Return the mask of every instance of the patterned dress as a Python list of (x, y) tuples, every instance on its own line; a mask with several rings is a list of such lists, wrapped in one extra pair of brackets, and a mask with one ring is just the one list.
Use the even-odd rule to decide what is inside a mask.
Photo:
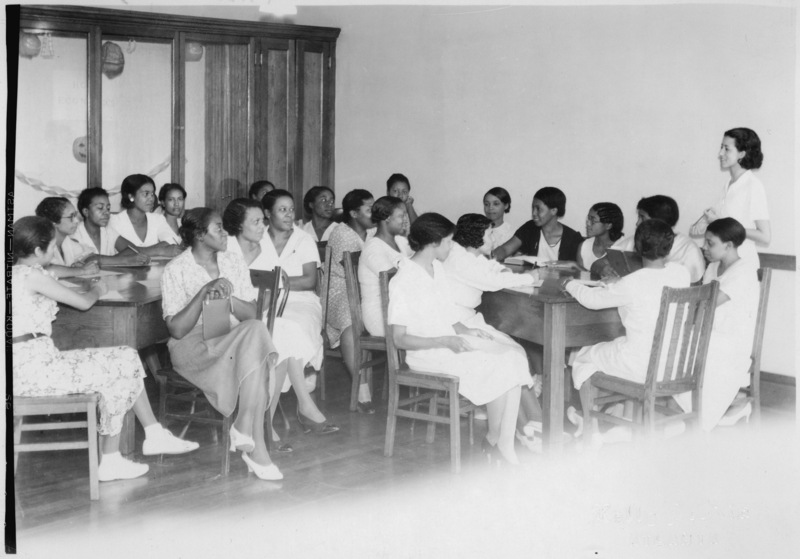
[[(364, 250), (365, 242), (360, 237), (349, 225), (343, 223), (338, 225), (331, 235), (327, 245), (331, 249), (332, 255), (329, 273), (330, 277), (328, 297), (328, 309), (326, 331), (332, 347), (338, 347), (341, 333), (352, 324), (343, 267), (341, 263), (344, 252), (356, 252)], [(368, 231), (367, 239), (373, 236), (376, 229), (374, 228)]]
[(46, 334), (41, 337), (13, 345), (13, 395), (18, 396), (47, 396), (77, 393), (96, 392), (100, 394), (98, 432), (103, 435), (115, 435), (120, 433), (124, 416), (142, 391), (145, 373), (137, 351), (129, 347), (109, 347), (59, 351), (51, 340), (52, 324), (58, 311), (56, 302), (45, 295), (28, 293), (23, 287), (28, 281), (28, 276), (35, 271), (54, 277), (52, 273), (43, 270), (41, 266), (15, 265), (12, 269), (11, 291), (12, 299), (13, 337), (36, 333)]
[[(202, 313), (192, 330), (181, 339), (170, 338), (168, 345), (172, 362), (177, 372), (202, 390), (214, 408), (227, 417), (232, 414), (236, 406), (241, 382), (251, 373), (266, 366), (267, 357), (276, 350), (264, 323), (255, 319), (240, 322), (231, 314), (231, 330), (228, 334), (207, 340), (203, 340)], [(163, 315), (165, 319), (176, 314), (186, 307), (203, 286), (212, 280), (207, 271), (195, 262), (192, 250), (187, 250), (167, 264), (161, 279)], [(252, 284), (246, 263), (240, 255), (227, 252), (217, 252), (217, 259), (220, 278), (226, 278), (234, 285), (233, 296), (245, 301), (255, 301), (258, 291)]]

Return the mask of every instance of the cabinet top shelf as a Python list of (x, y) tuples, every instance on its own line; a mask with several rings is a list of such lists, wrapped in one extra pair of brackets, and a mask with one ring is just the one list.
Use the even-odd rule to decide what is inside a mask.
[(179, 31), (198, 33), (263, 36), (267, 37), (321, 41), (335, 41), (342, 30), (335, 28), (264, 22), (256, 22), (167, 14), (158, 14), (118, 9), (111, 9), (70, 6), (20, 6), (20, 20), (26, 20), (26, 25), (35, 22), (34, 27), (43, 29), (54, 28), (64, 25), (70, 27), (99, 25), (105, 28), (119, 26), (129, 29), (141, 26), (150, 30), (150, 35), (154, 31), (163, 30), (165, 35)]

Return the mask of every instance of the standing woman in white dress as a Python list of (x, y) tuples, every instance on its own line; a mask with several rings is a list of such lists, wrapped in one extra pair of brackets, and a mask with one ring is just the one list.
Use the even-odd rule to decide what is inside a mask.
[(167, 183), (162, 186), (159, 192), (158, 198), (163, 216), (174, 233), (179, 236), (178, 233), (185, 207), (186, 191), (180, 184), (174, 183)]
[[(316, 407), (308, 392), (304, 382), (298, 383), (303, 377), (303, 370), (308, 364), (316, 369), (320, 368), (323, 356), (323, 347), (321, 333), (321, 309), (318, 297), (311, 291), (291, 291), (282, 317), (276, 317), (272, 338), (279, 354), (274, 383), (278, 391), (288, 391), (294, 382), (297, 386), (296, 394), (306, 417), (314, 415)], [(275, 268), (274, 247), (270, 249), (265, 243), (265, 230), (264, 215), (261, 203), (251, 199), (242, 198), (231, 201), (223, 215), (224, 229), (234, 238), (229, 241), (227, 250), (241, 255), (250, 270), (271, 270)], [(291, 276), (302, 275), (302, 262), (298, 268), (291, 266), (286, 272)], [(291, 452), (291, 445), (285, 444), (278, 448), (278, 452)], [(289, 247), (289, 251), (297, 254), (296, 248)], [(273, 440), (278, 441), (277, 434), (273, 433)], [(308, 240), (305, 236), (306, 244), (308, 248)]]
[[(645, 381), (659, 311), (663, 287), (684, 288), (690, 286), (690, 272), (681, 264), (666, 262), (676, 235), (669, 224), (659, 219), (647, 219), (637, 227), (634, 237), (634, 250), (642, 257), (643, 267), (605, 287), (589, 287), (573, 280), (570, 276), (562, 280), (562, 287), (585, 307), (593, 310), (617, 307), (626, 335), (609, 342), (604, 342), (582, 348), (577, 354), (572, 367), (572, 376), (575, 387), (580, 390), (581, 404), (587, 409), (591, 386), (585, 382), (599, 370), (608, 375), (640, 383)], [(597, 419), (592, 419), (591, 432), (596, 432)]]
[(738, 251), (741, 258), (758, 268), (760, 264), (755, 242), (767, 246), (771, 240), (771, 228), (765, 191), (763, 185), (752, 171), (761, 167), (763, 160), (760, 138), (753, 130), (746, 128), (737, 128), (725, 131), (719, 153), (720, 168), (730, 173), (730, 178), (724, 186), (721, 197), (713, 207), (707, 209), (692, 229), (692, 235), (702, 235), (707, 225), (722, 217), (733, 217), (745, 227), (746, 239)]
[(380, 296), (379, 273), (397, 267), (398, 262), (413, 255), (406, 238), (401, 235), (407, 216), (406, 206), (401, 199), (389, 196), (379, 198), (373, 205), (371, 219), (377, 230), (375, 236), (367, 240), (361, 253), (358, 270), (358, 278), (361, 288), (362, 319), (366, 328), (370, 335), (384, 337), (383, 315)]
[(108, 289), (103, 280), (97, 281), (87, 293), (78, 293), (63, 285), (46, 268), (57, 250), (55, 229), (51, 222), (41, 217), (26, 216), (13, 224), (13, 265), (11, 269), (11, 298), (13, 373), (12, 393), (16, 396), (47, 396), (86, 392), (100, 393), (98, 427), (101, 443), (98, 477), (100, 481), (135, 478), (145, 474), (149, 468), (147, 464), (134, 463), (122, 457), (119, 451), (120, 435), (126, 411), (132, 409), (143, 425), (146, 438), (141, 449), (144, 455), (181, 454), (198, 448), (198, 443), (178, 439), (156, 421), (142, 384), (145, 374), (142, 363), (135, 349), (128, 347), (108, 347), (58, 351), (51, 338), (52, 324), (58, 311), (57, 303), (65, 304), (80, 310), (89, 310)]
[(490, 238), (491, 242), (489, 254), (495, 249), (501, 246), (513, 237), (514, 233), (510, 224), (504, 221), (505, 215), (510, 212), (511, 202), (511, 198), (507, 190), (501, 187), (494, 187), (485, 194), (483, 199), (484, 211), (484, 215), (491, 220)]
[[(155, 185), (152, 179), (146, 175), (137, 174), (126, 177), (123, 181), (121, 187), (121, 199), (120, 203), (123, 211), (110, 217), (109, 224), (120, 236), (118, 240), (121, 244), (117, 247), (120, 252), (127, 246), (133, 246), (136, 251), (149, 256), (165, 256), (174, 257), (182, 252), (180, 236), (171, 229), (164, 216), (152, 213), (155, 203)], [(123, 238), (127, 243), (121, 242)]]
[(605, 202), (594, 204), (586, 216), (586, 238), (580, 246), (577, 256), (577, 263), (583, 270), (590, 270), (594, 263), (605, 256), (608, 249), (623, 236), (624, 216), (620, 208), (616, 204)]
[[(707, 356), (703, 382), (701, 427), (708, 432), (719, 424), (732, 424), (742, 416), (749, 418), (752, 408), (750, 403), (734, 406), (726, 416), (726, 411), (733, 402), (740, 388), (749, 385), (752, 346), (757, 316), (760, 291), (756, 266), (738, 255), (738, 249), (746, 239), (746, 229), (734, 218), (719, 218), (708, 226), (705, 235), (704, 255), (710, 263), (703, 278), (704, 284), (714, 281), (720, 282), (716, 309)], [(691, 393), (684, 393), (674, 398), (687, 411), (691, 410)]]
[(514, 448), (515, 427), (520, 401), (520, 387), (532, 385), (525, 354), (495, 340), (487, 329), (469, 328), (458, 320), (462, 313), (451, 299), (451, 284), (442, 265), (450, 253), (455, 226), (446, 217), (433, 213), (425, 213), (412, 224), (409, 236), (410, 247), (416, 252), (410, 259), (400, 262), (398, 274), (391, 280), (388, 319), (396, 346), (407, 351), (406, 361), (412, 369), (451, 374), (459, 377), (459, 393), (477, 405), (487, 404), (488, 432), (483, 444), (484, 451), (496, 457), (498, 450), (503, 459), (513, 464), (519, 464)]
[[(282, 387), (287, 374), (298, 399), (297, 419), (306, 433), (327, 434), (340, 430), (335, 424), (328, 422), (311, 397), (306, 386), (303, 369), (307, 362), (319, 370), (323, 355), (321, 332), (322, 326), (322, 310), (320, 300), (315, 292), (319, 262), (318, 249), (310, 236), (294, 224), (294, 199), (287, 190), (276, 189), (267, 193), (263, 199), (264, 212), (269, 222), (267, 230), (258, 243), (261, 249), (257, 256), (255, 245), (259, 227), (256, 214), (249, 210), (249, 221), (243, 220), (243, 232), (246, 223), (248, 231), (238, 237), (246, 242), (237, 241), (246, 259), (254, 258), (249, 266), (253, 269), (273, 270), (278, 265), (289, 275), (290, 292), (282, 318), (275, 326), (276, 344), (280, 344), (279, 349), (281, 364), (276, 371), (275, 387)], [(271, 408), (273, 416), (277, 408), (278, 398), (273, 398)]]
[(335, 208), (335, 195), (333, 191), (326, 186), (314, 186), (305, 193), (303, 200), (303, 207), (306, 213), (311, 214), (311, 220), (304, 224), (302, 229), (311, 236), (314, 242), (324, 242), (328, 241), (331, 234), (337, 224), (333, 219)]

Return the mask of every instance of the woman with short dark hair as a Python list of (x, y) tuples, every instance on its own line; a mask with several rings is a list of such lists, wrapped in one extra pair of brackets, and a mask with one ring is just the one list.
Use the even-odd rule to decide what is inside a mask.
[(624, 216), (620, 208), (614, 203), (602, 202), (593, 205), (588, 212), (586, 220), (586, 239), (581, 245), (577, 255), (577, 263), (583, 270), (589, 270), (594, 262), (603, 257), (611, 246), (623, 236)]
[(702, 235), (707, 225), (722, 217), (732, 217), (744, 225), (746, 232), (746, 239), (738, 251), (740, 256), (754, 266), (759, 268), (760, 262), (755, 244), (769, 245), (771, 238), (771, 227), (765, 190), (763, 185), (752, 171), (760, 169), (764, 158), (759, 137), (754, 131), (748, 128), (734, 128), (724, 133), (718, 157), (721, 169), (729, 171), (730, 177), (723, 189), (721, 196), (715, 205), (705, 210), (704, 214), (692, 228), (692, 235)]
[[(183, 243), (190, 248), (166, 265), (161, 280), (163, 314), (171, 337), (167, 344), (175, 370), (203, 391), (213, 407), (226, 417), (231, 416), (238, 405), (238, 412), (231, 428), (231, 451), (240, 450), (248, 469), (264, 480), (278, 480), (284, 477), (271, 460), (265, 444), (264, 422), (269, 399), (268, 390), (269, 373), (277, 363), (278, 355), (265, 324), (256, 315), (257, 289), (253, 287), (247, 266), (241, 256), (227, 251), (228, 238), (219, 215), (207, 207), (186, 211), (180, 230)], [(231, 328), (227, 334), (208, 339), (203, 335), (203, 301), (229, 298), (228, 316)]]
[(483, 200), (484, 210), (484, 215), (492, 221), (490, 232), (491, 243), (490, 252), (501, 246), (513, 237), (514, 233), (509, 223), (505, 221), (505, 215), (510, 212), (511, 204), (511, 197), (507, 190), (499, 186), (490, 189), (484, 196)]
[(311, 219), (302, 226), (303, 231), (309, 234), (315, 242), (323, 242), (328, 241), (333, 231), (338, 224), (334, 219), (335, 207), (335, 195), (332, 189), (325, 186), (314, 186), (306, 192), (303, 198), (303, 208), (306, 214), (310, 215)]
[[(743, 417), (749, 418), (752, 408), (751, 404), (743, 401), (738, 404), (734, 401), (740, 388), (749, 385), (752, 346), (758, 310), (759, 290), (757, 270), (750, 261), (740, 257), (738, 250), (746, 239), (746, 229), (735, 219), (729, 217), (718, 219), (709, 224), (705, 234), (704, 255), (710, 263), (703, 278), (704, 285), (714, 280), (719, 283), (717, 303), (703, 379), (701, 427), (708, 432), (717, 425), (731, 425)], [(675, 396), (676, 401), (687, 411), (691, 410), (691, 392)]]
[(100, 481), (135, 478), (145, 474), (149, 468), (147, 464), (135, 463), (122, 457), (119, 452), (120, 435), (125, 414), (132, 408), (144, 428), (146, 437), (142, 447), (143, 455), (180, 454), (196, 449), (197, 443), (178, 439), (156, 422), (143, 385), (145, 373), (137, 351), (129, 347), (108, 347), (59, 351), (51, 339), (52, 325), (60, 303), (82, 310), (90, 309), (109, 288), (102, 280), (96, 281), (87, 293), (79, 293), (63, 285), (46, 269), (56, 250), (56, 231), (51, 221), (41, 217), (26, 216), (13, 224), (13, 265), (11, 269), (11, 287), (13, 378), (13, 396), (53, 396), (96, 391), (100, 394), (98, 427), (101, 443), (98, 476)]
[(75, 236), (80, 221), (80, 215), (70, 201), (63, 197), (48, 197), (41, 201), (35, 210), (35, 215), (51, 222), (55, 228), (55, 253), (46, 268), (56, 276), (60, 278), (92, 275), (99, 272), (98, 262), (87, 257), (92, 253)]
[(403, 232), (403, 236), (407, 235), (411, 224), (417, 219), (418, 215), (414, 206), (414, 199), (410, 194), (411, 187), (409, 179), (401, 173), (393, 173), (387, 181), (387, 196), (398, 198), (402, 200), (406, 207), (407, 213), (407, 218), (405, 227)]
[(450, 253), (455, 226), (443, 216), (433, 213), (422, 214), (412, 225), (408, 240), (415, 255), (400, 263), (398, 272), (389, 285), (388, 323), (396, 346), (406, 351), (406, 362), (412, 369), (450, 374), (459, 377), (459, 393), (477, 405), (487, 404), (488, 431), (482, 449), (491, 456), (516, 464), (518, 460), (514, 448), (515, 428), (520, 400), (520, 387), (532, 384), (524, 351), (498, 341), (488, 329), (468, 327), (459, 320), (463, 313), (452, 300), (450, 283), (442, 264)]
[(590, 309), (600, 309), (618, 307), (626, 335), (609, 342), (605, 342), (582, 348), (577, 354), (572, 367), (572, 375), (575, 387), (580, 389), (582, 405), (588, 406), (588, 390), (582, 387), (591, 376), (599, 371), (609, 375), (641, 383), (645, 380), (664, 287), (681, 288), (690, 286), (689, 271), (683, 266), (665, 261), (672, 247), (675, 235), (668, 223), (657, 219), (651, 219), (642, 222), (637, 228), (634, 237), (635, 252), (642, 257), (643, 264), (642, 268), (605, 287), (589, 287), (575, 281), (570, 277), (562, 280), (562, 287), (584, 306)]
[(187, 195), (186, 191), (179, 183), (166, 183), (161, 188), (158, 195), (159, 207), (157, 211), (163, 215), (173, 232), (179, 235), (179, 228), (181, 224), (181, 219), (185, 210), (185, 202)]

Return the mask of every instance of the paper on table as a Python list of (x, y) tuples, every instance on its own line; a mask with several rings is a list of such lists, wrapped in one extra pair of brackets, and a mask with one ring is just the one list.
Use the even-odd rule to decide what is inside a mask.
[(511, 264), (520, 265), (526, 262), (531, 264), (535, 264), (540, 265), (545, 261), (535, 256), (520, 255), (520, 256), (507, 257), (504, 261), (505, 264)]
[(156, 279), (150, 279), (146, 280), (139, 280), (137, 283), (149, 288), (159, 288), (160, 286), (160, 280)]
[(107, 293), (100, 297), (100, 300), (122, 300), (125, 298), (117, 291), (108, 291)]
[(603, 286), (606, 284), (601, 281), (592, 280), (588, 279), (582, 279), (584, 278), (578, 279), (577, 278), (572, 280), (583, 285), (585, 285), (591, 287)]
[(121, 272), (115, 272), (106, 270), (102, 270), (97, 273), (92, 275), (82, 276), (83, 277), (101, 277), (106, 276), (119, 275), (123, 273)]
[(510, 290), (528, 294), (533, 294), (535, 288), (541, 287), (543, 284), (543, 279), (533, 281), (535, 282), (532, 285), (512, 287), (506, 288)]

